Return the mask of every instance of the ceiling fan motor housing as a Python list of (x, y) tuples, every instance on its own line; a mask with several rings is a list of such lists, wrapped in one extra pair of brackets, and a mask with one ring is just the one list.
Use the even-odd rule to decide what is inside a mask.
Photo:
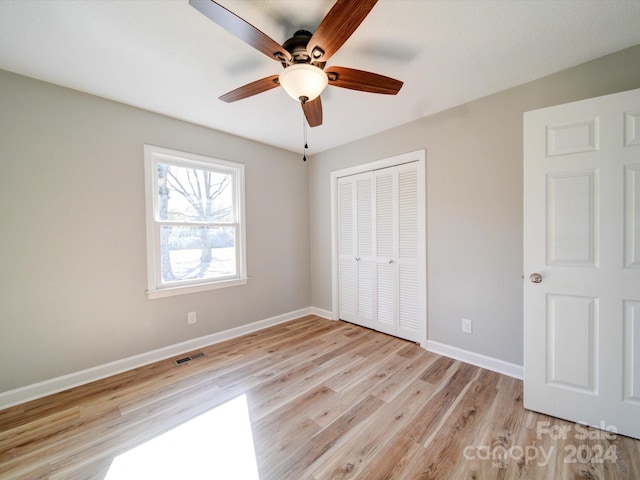
[(312, 33), (306, 30), (297, 30), (293, 36), (284, 42), (282, 46), (290, 53), (294, 63), (310, 63), (311, 59), (307, 51), (307, 45), (312, 37)]

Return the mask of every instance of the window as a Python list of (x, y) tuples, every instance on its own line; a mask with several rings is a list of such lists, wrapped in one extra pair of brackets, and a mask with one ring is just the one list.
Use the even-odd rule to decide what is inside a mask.
[(197, 155), (170, 150), (156, 146), (144, 145), (145, 159), (147, 220), (148, 282), (148, 298), (153, 298), (244, 284), (247, 282), (246, 269), (244, 210), (244, 165)]

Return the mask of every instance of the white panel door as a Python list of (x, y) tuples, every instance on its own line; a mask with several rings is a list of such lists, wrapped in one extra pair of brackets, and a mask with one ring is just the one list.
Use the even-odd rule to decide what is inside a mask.
[(599, 427), (612, 427), (623, 434), (640, 439), (640, 89), (525, 113), (524, 119), (524, 293), (525, 361), (524, 404), (526, 408), (558, 417)]

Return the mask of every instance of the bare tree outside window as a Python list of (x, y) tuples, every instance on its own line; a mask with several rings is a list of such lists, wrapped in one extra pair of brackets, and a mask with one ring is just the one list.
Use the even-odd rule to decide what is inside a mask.
[(157, 163), (158, 184), (158, 211), (159, 221), (167, 222), (160, 227), (160, 247), (161, 273), (163, 282), (170, 282), (230, 275), (235, 275), (235, 231), (233, 201), (233, 178), (231, 174), (207, 169), (192, 168), (164, 163)]

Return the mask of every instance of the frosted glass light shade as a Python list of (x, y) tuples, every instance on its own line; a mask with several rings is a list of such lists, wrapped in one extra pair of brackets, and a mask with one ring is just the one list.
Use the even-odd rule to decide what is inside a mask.
[(321, 69), (313, 65), (307, 64), (294, 64), (284, 69), (279, 76), (279, 83), (291, 97), (298, 101), (302, 101), (301, 99), (306, 97), (305, 101), (309, 101), (313, 100), (319, 96), (328, 84), (328, 78), (325, 72)]

